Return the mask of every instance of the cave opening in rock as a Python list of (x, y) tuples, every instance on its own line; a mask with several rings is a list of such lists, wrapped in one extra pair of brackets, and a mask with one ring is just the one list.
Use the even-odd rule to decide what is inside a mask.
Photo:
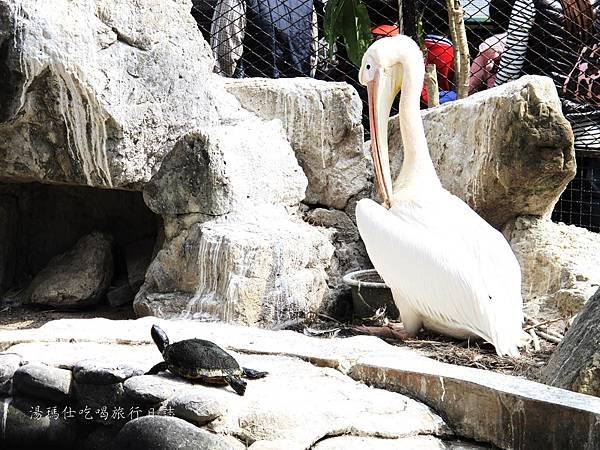
[(141, 192), (101, 189), (86, 187), (47, 185), (36, 183), (0, 184), (0, 299), (0, 303), (4, 308), (20, 305), (49, 309), (70, 310), (92, 309), (98, 306), (131, 308), (132, 301), (143, 280), (147, 268), (157, 250), (157, 237), (162, 229), (161, 218), (150, 211), (144, 202)]

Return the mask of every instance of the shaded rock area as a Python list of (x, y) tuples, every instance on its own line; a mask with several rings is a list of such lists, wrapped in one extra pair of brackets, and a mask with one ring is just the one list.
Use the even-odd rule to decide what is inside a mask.
[(508, 224), (503, 230), (520, 264), (523, 276), (522, 294), (526, 303), (526, 311), (532, 315), (549, 319), (555, 318), (553, 314), (566, 319), (576, 314), (597, 289), (600, 278), (600, 235), (582, 228), (532, 217), (520, 217)]
[[(25, 427), (46, 429), (50, 426), (59, 427), (67, 442), (88, 443), (75, 448), (86, 450), (99, 427), (104, 428), (103, 441), (134, 445), (129, 439), (134, 428), (160, 442), (160, 437), (147, 428), (151, 424), (168, 434), (173, 430), (191, 430), (189, 438), (225, 440), (230, 448), (271, 449), (315, 449), (362, 448), (385, 449), (395, 448), (472, 450), (498, 447), (508, 449), (597, 448), (600, 438), (600, 399), (508, 376), (435, 362), (406, 348), (391, 346), (376, 338), (363, 336), (344, 339), (318, 339), (287, 331), (276, 332), (224, 324), (142, 318), (134, 321), (68, 320), (51, 322), (38, 329), (0, 332), (0, 350), (16, 355), (24, 367), (46, 365), (71, 373), (74, 417), (62, 421), (45, 421), (25, 416), (41, 404), (41, 411), (52, 406), (31, 392), (22, 391), (0, 403), (0, 418), (7, 407), (6, 438), (9, 444), (36, 442), (36, 434), (19, 434)], [(155, 375), (139, 375), (159, 361), (161, 356), (151, 340), (149, 331), (152, 323), (158, 323), (173, 341), (195, 337), (211, 340), (229, 350), (243, 366), (270, 372), (266, 378), (248, 381), (246, 395), (238, 396), (228, 387), (217, 387), (194, 384), (166, 372)], [(477, 440), (479, 444), (462, 442), (461, 438)]]
[(565, 337), (552, 356), (543, 373), (543, 380), (548, 384), (570, 390), (600, 397), (600, 289), (590, 298), (577, 316)]
[(0, 195), (13, 199), (11, 210), (18, 226), (11, 240), (6, 241), (13, 257), (5, 263), (6, 288), (0, 292), (0, 302), (13, 305), (26, 301), (47, 307), (84, 307), (104, 301), (106, 295), (111, 296), (116, 287), (124, 287), (128, 292), (117, 305), (130, 304), (142, 281), (156, 245), (160, 218), (152, 213), (144, 204), (141, 193), (112, 190), (102, 190), (85, 187), (43, 185), (34, 183), (0, 185)]
[(37, 274), (28, 289), (27, 301), (32, 304), (56, 307), (79, 307), (88, 306), (99, 302), (108, 289), (113, 273), (112, 240), (109, 236), (95, 232), (79, 239), (73, 248), (67, 252), (51, 259), (47, 267)]
[[(449, 102), (439, 107), (428, 109), (422, 113), (430, 153), (444, 187), (463, 200), (492, 225), (499, 229), (510, 220), (525, 214), (548, 219), (555, 204), (569, 181), (575, 176), (576, 169), (572, 130), (561, 112), (561, 105), (554, 85), (548, 77), (525, 76), (513, 82), (476, 94), (457, 102)], [(402, 160), (398, 118), (390, 119), (390, 154), (393, 176), (398, 175)]]

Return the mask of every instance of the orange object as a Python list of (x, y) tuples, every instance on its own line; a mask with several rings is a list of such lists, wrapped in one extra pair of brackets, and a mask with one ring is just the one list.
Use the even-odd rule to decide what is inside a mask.
[(382, 24), (372, 28), (371, 33), (375, 35), (377, 39), (382, 37), (395, 36), (399, 34), (399, 29), (397, 25)]

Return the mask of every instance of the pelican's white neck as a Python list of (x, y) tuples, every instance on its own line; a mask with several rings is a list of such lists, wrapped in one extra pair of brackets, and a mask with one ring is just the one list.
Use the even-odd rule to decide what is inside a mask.
[(424, 193), (442, 187), (430, 156), (424, 131), (420, 110), (420, 96), (422, 91), (424, 71), (422, 57), (418, 60), (412, 61), (413, 58), (403, 61), (403, 79), (399, 105), (399, 117), (404, 156), (401, 171), (395, 183), (393, 198), (412, 196), (416, 193)]

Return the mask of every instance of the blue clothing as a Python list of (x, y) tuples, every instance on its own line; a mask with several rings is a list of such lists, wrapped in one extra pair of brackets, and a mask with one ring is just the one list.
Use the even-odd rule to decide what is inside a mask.
[(236, 69), (234, 77), (273, 77), (271, 78), (309, 76), (311, 68), (310, 60), (311, 56), (313, 0), (246, 0), (246, 28), (243, 44), (244, 48), (241, 60)]

